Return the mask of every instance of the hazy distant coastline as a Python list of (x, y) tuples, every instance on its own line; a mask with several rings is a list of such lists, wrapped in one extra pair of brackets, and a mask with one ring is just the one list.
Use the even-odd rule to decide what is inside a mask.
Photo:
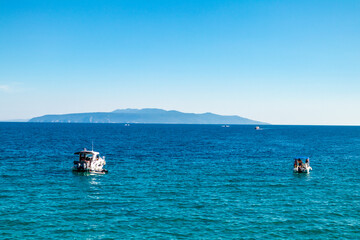
[(0, 122), (27, 122), (30, 120), (28, 119), (11, 119), (7, 120), (1, 120)]
[(251, 125), (260, 124), (269, 124), (267, 123), (253, 120), (234, 115), (235, 116), (227, 116), (210, 113), (197, 114), (193, 113), (185, 113), (173, 110), (168, 111), (161, 109), (148, 108), (144, 109), (121, 109), (110, 112), (77, 113), (53, 115), (46, 115), (30, 119), (29, 122), (46, 122), (69, 123), (145, 123), (152, 124), (150, 123), (165, 124), (253, 124)]

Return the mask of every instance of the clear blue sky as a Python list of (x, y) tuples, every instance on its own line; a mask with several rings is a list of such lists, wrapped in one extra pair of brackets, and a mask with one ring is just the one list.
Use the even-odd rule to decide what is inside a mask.
[(76, 1), (57, 0), (35, 1), (0, 0), (0, 120), (29, 118), (41, 115), (77, 112), (110, 111), (120, 108), (142, 108), (149, 107), (180, 110), (186, 112), (210, 112), (228, 115), (237, 115), (275, 124), (349, 124), (360, 125), (360, 7), (360, 1), (315, 1), (290, 1), (286, 0), (280, 1), (228, 1), (224, 0), (214, 1), (155, 1), (120, 0)]

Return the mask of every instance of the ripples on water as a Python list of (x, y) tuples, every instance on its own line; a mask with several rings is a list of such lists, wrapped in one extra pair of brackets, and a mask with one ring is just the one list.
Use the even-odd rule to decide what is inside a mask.
[[(359, 185), (360, 127), (267, 126), (263, 131), (255, 131), (253, 126), (233, 126), (224, 129), (217, 125), (133, 125), (126, 127), (120, 124), (48, 124), (26, 123), (0, 123), (0, 238), (35, 239), (66, 238), (81, 239), (134, 238), (173, 239), (179, 238), (212, 239), (218, 238), (229, 239), (280, 238), (303, 239), (338, 238), (360, 238), (360, 194)], [(94, 148), (106, 157), (109, 175), (85, 175), (71, 172), (72, 163), (75, 158), (73, 153), (85, 147), (91, 148), (91, 141), (94, 141)], [(297, 155), (310, 155), (313, 171), (309, 175), (292, 173), (293, 158)]]

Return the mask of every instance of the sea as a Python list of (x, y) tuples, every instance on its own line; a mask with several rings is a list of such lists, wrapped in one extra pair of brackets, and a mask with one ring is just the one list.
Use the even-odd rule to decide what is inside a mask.
[[(251, 125), (231, 125), (225, 128), (220, 125), (182, 125), (132, 124), (128, 126), (121, 124), (31, 123), (0, 123), (0, 239), (360, 239), (360, 127), (344, 126), (285, 126), (263, 125), (259, 131)], [(72, 172), (73, 161), (78, 159), (74, 153), (84, 148), (93, 149), (106, 157), (106, 168), (109, 172), (104, 175), (89, 175)], [(310, 164), (313, 170), (308, 174), (293, 173), (294, 158), (300, 156), (310, 157)]]

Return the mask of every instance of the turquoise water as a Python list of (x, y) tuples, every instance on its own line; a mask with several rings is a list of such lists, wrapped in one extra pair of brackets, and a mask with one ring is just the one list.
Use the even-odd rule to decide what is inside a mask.
[[(0, 239), (19, 239), (143, 239), (297, 239), (360, 238), (360, 127), (288, 126), (267, 126), (261, 131), (255, 131), (253, 126), (233, 126), (226, 128), (216, 125), (133, 125), (126, 127), (120, 124), (48, 124), (26, 123), (0, 123)], [(106, 156), (108, 175), (82, 175), (71, 172), (72, 163), (76, 158), (73, 153), (85, 147), (90, 148), (93, 140), (95, 150)], [(310, 155), (313, 170), (309, 175), (292, 173), (293, 157), (299, 155)]]

